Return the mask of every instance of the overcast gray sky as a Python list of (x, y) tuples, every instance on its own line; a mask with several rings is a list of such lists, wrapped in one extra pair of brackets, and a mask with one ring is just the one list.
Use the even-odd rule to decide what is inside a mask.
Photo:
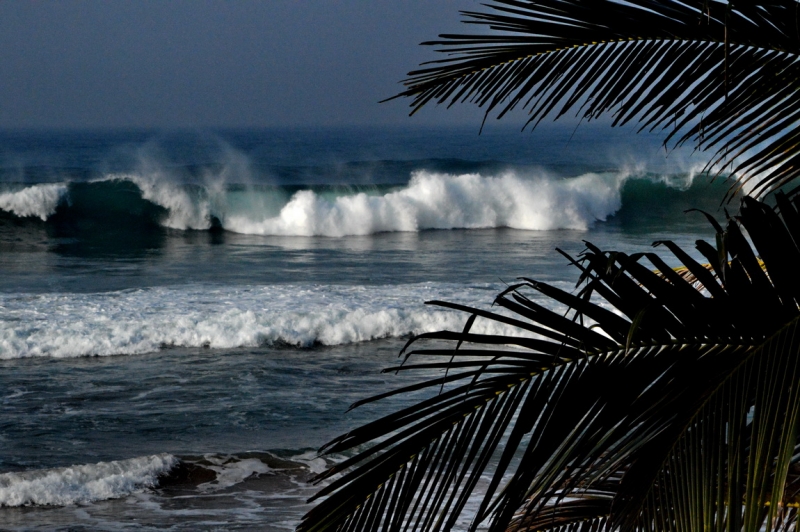
[(406, 72), (435, 55), (419, 42), (462, 27), (458, 10), (476, 8), (476, 0), (5, 0), (0, 5), (0, 127), (182, 127), (358, 125), (363, 124), (476, 124), (481, 114), (471, 106), (442, 110), (429, 110), (409, 120), (406, 100), (379, 105), (377, 101), (396, 93)]

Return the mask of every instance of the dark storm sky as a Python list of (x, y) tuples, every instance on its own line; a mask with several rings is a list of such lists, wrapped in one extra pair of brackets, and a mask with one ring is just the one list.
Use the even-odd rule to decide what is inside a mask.
[(476, 8), (476, 0), (7, 0), (0, 3), (0, 128), (35, 127), (183, 127), (359, 125), (364, 124), (475, 124), (481, 115), (469, 105), (448, 111), (430, 110), (409, 120), (407, 102), (376, 103), (400, 90), (399, 80), (420, 62), (436, 55), (418, 43), (442, 33), (461, 29), (459, 10)]

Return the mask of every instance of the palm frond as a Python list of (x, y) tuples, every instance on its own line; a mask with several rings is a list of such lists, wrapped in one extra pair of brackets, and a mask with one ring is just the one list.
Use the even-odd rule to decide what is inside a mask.
[[(699, 280), (686, 266), (679, 266), (670, 269), (676, 273), (686, 281), (696, 287), (702, 286)], [(703, 263), (702, 266), (707, 270), (713, 273), (714, 270), (711, 263)], [(664, 278), (668, 278), (666, 274), (662, 273), (659, 269), (654, 272)], [(761, 268), (765, 270), (763, 261), (758, 260), (758, 263)]]
[[(711, 267), (698, 263), (672, 242), (660, 243), (684, 263), (694, 282), (671, 269), (655, 253), (604, 252), (588, 243), (584, 254), (570, 261), (581, 270), (575, 293), (524, 278), (496, 298), (497, 312), (439, 302), (433, 304), (464, 311), (468, 317), (464, 330), (424, 334), (410, 342), (404, 363), (388, 372), (447, 371), (442, 375), (358, 403), (428, 388), (433, 393), (425, 400), (347, 433), (324, 446), (326, 453), (362, 449), (318, 477), (329, 482), (314, 498), (319, 501), (297, 529), (303, 531), (451, 530), (460, 519), (471, 517), (473, 531), (483, 522), (491, 530), (782, 530), (795, 525), (800, 491), (800, 455), (797, 438), (800, 409), (800, 287), (795, 272), (800, 260), (797, 202), (778, 194), (779, 214), (765, 204), (745, 197), (741, 213), (717, 233), (717, 246), (698, 243)], [(515, 328), (516, 335), (481, 334), (475, 327), (483, 320)]]
[(485, 12), (463, 11), (466, 23), (481, 28), (474, 33), (447, 35), (423, 44), (436, 46), (446, 57), (423, 64), (422, 68), (409, 73), (405, 90), (393, 98), (412, 97), (412, 114), (430, 102), (449, 105), (471, 101), (500, 118), (517, 107), (527, 110), (532, 127), (548, 116), (558, 118), (570, 112), (587, 121), (606, 115), (613, 115), (613, 126), (638, 121), (640, 129), (665, 131), (665, 144), (691, 142), (711, 155), (706, 171), (724, 172), (736, 180), (728, 195), (744, 190), (758, 198), (794, 180), (800, 172), (800, 100), (796, 96), (800, 87), (800, 6), (796, 0), (742, 1), (700, 0), (492, 0)]

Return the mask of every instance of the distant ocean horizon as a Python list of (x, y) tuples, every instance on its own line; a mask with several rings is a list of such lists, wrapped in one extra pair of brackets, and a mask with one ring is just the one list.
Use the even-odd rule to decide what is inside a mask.
[(383, 127), (184, 130), (34, 130), (0, 131), (0, 523), (8, 530), (197, 530), (293, 530), (308, 507), (304, 501), (316, 491), (307, 479), (343, 456), (317, 456), (316, 450), (333, 437), (409, 402), (401, 397), (345, 413), (352, 402), (415, 379), (379, 372), (392, 364), (407, 338), (426, 331), (463, 328), (464, 315), (423, 305), (432, 298), (488, 308), (497, 292), (522, 275), (572, 290), (579, 276), (555, 248), (578, 255), (588, 240), (604, 249), (645, 252), (655, 240), (672, 239), (696, 257), (694, 241), (715, 236), (704, 216), (685, 210), (698, 207), (723, 220), (720, 202), (728, 184), (700, 173), (705, 159), (688, 148), (666, 153), (656, 136), (609, 128), (545, 126), (532, 133), (509, 129)]

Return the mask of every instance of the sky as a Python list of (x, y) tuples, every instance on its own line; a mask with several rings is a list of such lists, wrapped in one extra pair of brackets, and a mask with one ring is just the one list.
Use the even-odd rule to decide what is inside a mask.
[(399, 91), (406, 73), (437, 54), (418, 43), (443, 33), (464, 30), (458, 10), (477, 8), (474, 0), (0, 0), (0, 128), (154, 127), (159, 128), (213, 127), (304, 127), (364, 125), (457, 125), (478, 124), (482, 115), (473, 105), (461, 105), (449, 110), (430, 108), (409, 119), (408, 100), (377, 103)]

